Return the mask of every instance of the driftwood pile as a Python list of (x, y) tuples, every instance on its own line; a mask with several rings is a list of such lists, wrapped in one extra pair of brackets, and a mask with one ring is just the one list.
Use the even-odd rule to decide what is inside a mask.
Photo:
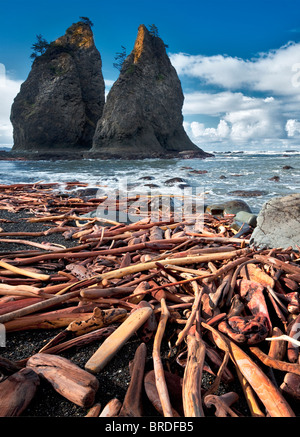
[[(15, 362), (0, 356), (0, 416), (18, 416), (24, 413), (39, 388), (41, 379), (46, 379), (58, 393), (77, 405), (89, 409), (87, 416), (126, 416), (137, 417), (145, 415), (143, 400), (146, 395), (161, 416), (200, 417), (204, 416), (235, 417), (243, 416), (236, 406), (240, 395), (230, 389), (231, 382), (239, 380), (251, 417), (292, 417), (299, 414), (300, 386), (300, 370), (298, 333), (300, 320), (299, 282), (300, 278), (299, 253), (291, 249), (257, 250), (249, 246), (249, 233), (237, 236), (231, 225), (234, 217), (215, 217), (204, 213), (204, 226), (201, 232), (193, 230), (193, 222), (152, 221), (147, 216), (135, 223), (125, 224), (80, 216), (95, 209), (105, 199), (91, 198), (87, 200), (56, 192), (57, 185), (39, 183), (0, 186), (0, 209), (13, 213), (22, 211), (33, 215), (25, 221), (45, 224), (45, 230), (37, 232), (0, 232), (0, 242), (22, 244), (25, 249), (16, 251), (0, 250), (0, 322), (7, 333), (38, 329), (60, 329), (59, 333), (34, 355)], [(95, 402), (99, 388), (97, 375), (134, 335), (140, 342), (130, 367), (131, 381), (124, 399), (113, 398), (106, 406)], [(92, 343), (99, 343), (99, 349), (90, 357), (82, 369), (61, 355), (64, 350)], [(51, 235), (58, 232), (73, 245), (67, 248), (51, 243), (35, 243), (30, 237)], [(175, 371), (166, 367), (161, 351), (162, 343), (167, 343), (175, 362)], [(147, 358), (146, 345), (152, 344), (152, 371), (144, 371)], [(214, 376), (214, 381), (208, 389), (201, 387), (204, 371)], [(226, 393), (217, 394), (221, 383), (229, 388)], [(85, 185), (78, 183), (69, 183), (68, 189)]]

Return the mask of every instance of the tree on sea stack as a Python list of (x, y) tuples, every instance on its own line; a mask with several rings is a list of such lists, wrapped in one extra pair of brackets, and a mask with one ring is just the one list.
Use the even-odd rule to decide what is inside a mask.
[(123, 46), (121, 46), (122, 51), (121, 52), (117, 52), (114, 59), (115, 59), (115, 63), (112, 65), (120, 71), (122, 70), (122, 67), (127, 55), (126, 54), (126, 48)]
[(31, 47), (33, 51), (33, 53), (29, 56), (34, 59), (39, 56), (45, 53), (47, 49), (48, 49), (50, 45), (46, 39), (40, 34), (38, 35), (36, 35), (37, 41)]
[(91, 27), (93, 27), (93, 24), (91, 20), (87, 17), (84, 17), (82, 16), (78, 18), (82, 19), (80, 20)]

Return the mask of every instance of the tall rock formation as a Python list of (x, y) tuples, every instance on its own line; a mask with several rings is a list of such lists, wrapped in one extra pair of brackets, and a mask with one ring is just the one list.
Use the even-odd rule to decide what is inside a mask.
[(102, 117), (99, 121), (95, 132), (91, 154), (95, 157), (143, 158), (150, 157), (164, 157), (177, 156), (181, 152), (190, 151), (196, 156), (203, 157), (210, 156), (197, 147), (188, 137), (183, 127), (182, 109), (184, 98), (180, 82), (175, 69), (171, 64), (163, 42), (158, 36), (153, 36), (144, 25), (140, 25), (133, 50), (124, 62), (119, 77), (108, 94)]
[(74, 154), (78, 151), (90, 149), (97, 122), (102, 115), (105, 98), (105, 87), (102, 72), (102, 63), (100, 54), (95, 46), (92, 31), (90, 25), (83, 21), (74, 24), (67, 29), (65, 35), (52, 42), (46, 52), (34, 60), (29, 76), (22, 86), (12, 105), (11, 118), (14, 134), (14, 145), (12, 151), (25, 153), (36, 152), (36, 154)]

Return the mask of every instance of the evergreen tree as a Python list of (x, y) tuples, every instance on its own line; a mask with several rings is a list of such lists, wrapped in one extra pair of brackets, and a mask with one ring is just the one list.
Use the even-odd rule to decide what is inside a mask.
[[(159, 38), (159, 34), (157, 26), (154, 24), (152, 24), (148, 26), (149, 34), (154, 38)], [(166, 44), (164, 44), (166, 48), (170, 47)]]
[(152, 24), (148, 26), (148, 29), (151, 36), (155, 37), (159, 37), (158, 29), (156, 25), (154, 24)]
[(115, 59), (116, 62), (112, 65), (120, 71), (121, 71), (122, 67), (127, 55), (126, 54), (126, 48), (123, 46), (121, 46), (122, 50), (121, 52), (117, 52), (114, 59)]
[(91, 28), (93, 25), (93, 24), (91, 20), (87, 17), (86, 17), (80, 16), (82, 17), (79, 17), (83, 23), (84, 22), (86, 24), (88, 24)]
[(48, 48), (50, 45), (46, 40), (41, 34), (37, 35), (36, 34), (37, 42), (33, 44), (31, 48), (33, 51), (33, 53), (29, 56), (34, 59), (39, 56), (45, 53), (45, 52)]

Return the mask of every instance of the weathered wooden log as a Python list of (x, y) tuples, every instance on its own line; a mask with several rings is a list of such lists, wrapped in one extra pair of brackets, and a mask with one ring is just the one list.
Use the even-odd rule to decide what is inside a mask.
[(99, 417), (99, 416), (101, 409), (101, 404), (99, 403), (97, 403), (91, 407), (88, 412), (85, 416), (86, 417)]
[(255, 254), (254, 257), (257, 260), (263, 263), (268, 264), (275, 268), (286, 272), (287, 273), (295, 274), (299, 275), (300, 273), (300, 267), (297, 266), (290, 263), (287, 263), (274, 257)]
[(183, 407), (185, 416), (190, 417), (204, 417), (204, 412), (202, 406), (201, 388), (202, 374), (205, 355), (205, 345), (200, 338), (199, 340), (193, 335), (188, 335), (187, 339), (188, 349), (188, 353), (187, 362), (184, 373), (182, 390), (183, 394)]
[(79, 367), (64, 357), (42, 353), (38, 353), (29, 358), (27, 362), (27, 367), (32, 369), (40, 376), (44, 378), (52, 385), (55, 390), (67, 399), (79, 406), (86, 408), (92, 406), (94, 402), (96, 393), (99, 387), (99, 382), (97, 378)]
[(100, 417), (117, 417), (122, 406), (122, 402), (118, 399), (117, 398), (113, 398), (107, 403), (101, 412), (99, 416)]
[[(228, 252), (195, 256), (187, 257), (172, 259), (165, 259), (160, 261), (160, 264), (164, 265), (166, 264), (173, 265), (185, 265), (197, 263), (207, 262), (217, 260), (221, 260), (230, 259), (244, 254), (249, 253), (250, 249), (249, 248), (237, 250), (233, 252)], [(99, 280), (117, 278), (121, 278), (125, 276), (130, 274), (152, 269), (157, 267), (156, 262), (152, 261), (153, 262), (142, 263), (135, 265), (130, 266), (125, 268), (116, 270), (99, 275)]]
[[(297, 345), (293, 342), (289, 341), (287, 345), (287, 354), (288, 360), (292, 363), (294, 363), (298, 361), (299, 353), (299, 346)], [(300, 314), (299, 314), (292, 323), (289, 330), (289, 336), (293, 338), (294, 340), (298, 340), (299, 342), (300, 336)]]
[(293, 373), (286, 373), (286, 374), (282, 383), (279, 388), (283, 391), (283, 393), (288, 395), (297, 400), (300, 400), (300, 376)]
[(255, 264), (251, 263), (250, 263), (242, 267), (240, 274), (240, 275), (246, 279), (259, 283), (265, 287), (269, 286), (274, 289), (275, 284), (275, 280), (268, 274), (265, 272)]
[(252, 387), (244, 376), (243, 376), (238, 367), (236, 367), (236, 370), (244, 395), (252, 417), (265, 417), (265, 415), (261, 409), (260, 403), (257, 397), (255, 392)]
[(250, 351), (266, 365), (272, 368), (286, 372), (294, 373), (298, 375), (300, 375), (300, 364), (296, 363), (290, 363), (274, 359), (269, 356), (262, 351), (257, 347), (249, 347)]
[(267, 336), (269, 331), (269, 327), (268, 322), (266, 318), (263, 313), (259, 313), (254, 316), (248, 316), (244, 317), (238, 316), (233, 316), (220, 322), (218, 326), (218, 330), (226, 335), (232, 339), (237, 343), (246, 343), (250, 345), (256, 344), (262, 342)]
[(194, 322), (196, 318), (196, 313), (198, 312), (202, 297), (203, 293), (203, 286), (202, 288), (197, 290), (197, 293), (195, 297), (194, 302), (192, 306), (192, 310), (190, 315), (184, 328), (178, 335), (175, 345), (178, 346), (188, 334), (188, 333)]
[[(58, 247), (58, 246), (53, 244), (47, 243), (42, 244), (26, 240), (14, 239), (1, 239), (0, 237), (0, 242), (9, 243), (19, 244), (28, 245), (40, 248), (45, 250), (46, 251), (56, 251), (61, 250), (62, 246)], [(0, 234), (1, 236), (1, 232)]]
[(143, 414), (142, 400), (144, 375), (145, 364), (147, 351), (145, 343), (141, 343), (137, 349), (133, 360), (131, 374), (131, 380), (128, 388), (120, 411), (118, 416), (129, 417), (141, 417)]
[(52, 311), (21, 317), (15, 320), (4, 323), (5, 328), (7, 332), (11, 332), (28, 330), (37, 329), (55, 329), (63, 327), (66, 327), (75, 320), (80, 321), (84, 321), (92, 317), (92, 309), (86, 310), (83, 308), (76, 306), (77, 307), (63, 308), (58, 310)]
[(163, 240), (159, 242), (147, 242), (134, 245), (130, 246), (108, 249), (97, 250), (88, 252), (89, 251), (73, 252), (70, 248), (68, 252), (53, 252), (49, 254), (45, 254), (38, 256), (27, 258), (20, 259), (16, 261), (16, 265), (22, 266), (23, 265), (35, 264), (41, 261), (50, 260), (60, 259), (64, 258), (83, 259), (105, 255), (122, 254), (129, 252), (134, 252), (140, 250), (146, 249), (155, 250), (167, 250), (172, 248), (176, 242), (171, 240)]
[(88, 288), (82, 289), (80, 292), (80, 296), (86, 299), (97, 299), (101, 297), (106, 297), (117, 296), (131, 293), (134, 291), (134, 287), (118, 287), (112, 288), (114, 287), (100, 288), (94, 287), (90, 287)]
[(0, 267), (2, 267), (15, 273), (20, 275), (25, 276), (43, 281), (47, 281), (50, 279), (50, 275), (46, 275), (32, 272), (25, 269), (22, 269), (14, 266), (2, 260), (0, 260)]
[(143, 325), (153, 312), (152, 308), (148, 307), (140, 308), (135, 311), (129, 315), (127, 319), (105, 340), (99, 348), (92, 356), (85, 365), (86, 370), (92, 373), (96, 373), (103, 369), (105, 366), (133, 334)]
[(127, 311), (122, 308), (113, 308), (106, 310), (102, 310), (95, 306), (92, 316), (90, 318), (78, 321), (76, 320), (70, 323), (66, 329), (70, 332), (75, 334), (76, 336), (84, 334), (93, 330), (98, 329), (104, 326), (107, 326), (113, 323), (121, 322), (125, 320), (127, 316)]
[[(155, 312), (153, 311), (149, 318), (146, 321), (142, 326), (142, 327), (137, 330), (137, 335), (141, 340), (143, 343), (147, 343), (154, 337), (157, 327), (157, 322)], [(152, 305), (147, 301), (143, 300), (137, 305), (136, 309), (145, 307), (149, 307), (153, 309)]]
[(0, 323), (5, 323), (14, 319), (42, 310), (61, 303), (71, 299), (78, 296), (81, 290), (70, 292), (63, 295), (53, 297), (36, 303), (28, 306), (19, 310), (14, 311), (7, 314), (0, 315)]
[(222, 308), (223, 305), (229, 291), (232, 277), (233, 274), (232, 269), (224, 278), (221, 283), (216, 290), (216, 291), (209, 293), (209, 299), (210, 307), (213, 309), (218, 308), (216, 307)]
[[(184, 416), (182, 401), (182, 379), (179, 375), (175, 374), (165, 371), (164, 374), (170, 398), (172, 413), (174, 417)], [(146, 392), (148, 398), (156, 410), (162, 415), (164, 414), (163, 410), (158, 393), (155, 380), (155, 375), (154, 370), (149, 370), (145, 376), (144, 381), (145, 392)]]
[(264, 405), (268, 413), (272, 417), (295, 417), (295, 414), (288, 403), (281, 394), (279, 390), (275, 387), (271, 381), (254, 361), (240, 348), (233, 342), (228, 339), (216, 330), (207, 324), (202, 323), (203, 327), (209, 330), (213, 333), (214, 340), (219, 348), (225, 351), (229, 350), (230, 356), (232, 361), (239, 369), (242, 374), (247, 380), (257, 394), (259, 398)]
[(7, 295), (7, 300), (5, 301), (1, 301), (0, 310), (0, 315), (7, 314), (20, 309), (42, 301), (43, 299), (39, 297), (26, 297), (14, 296), (8, 297)]
[[(282, 361), (285, 356), (286, 352), (286, 342), (283, 340), (279, 340), (277, 341), (272, 341), (271, 340), (269, 349), (268, 354), (271, 358)], [(283, 333), (278, 327), (274, 327), (272, 333), (272, 338), (275, 338), (280, 336), (284, 334)]]
[(161, 344), (164, 334), (168, 318), (170, 314), (164, 299), (161, 299), (161, 314), (160, 319), (156, 333), (154, 339), (153, 349), (152, 354), (156, 385), (163, 412), (164, 417), (173, 417), (173, 414), (167, 387), (165, 379), (163, 366), (160, 353)]
[(8, 377), (7, 379), (0, 383), (0, 417), (6, 417), (19, 416), (28, 406), (34, 397), (40, 383), (40, 379), (36, 372), (28, 368), (24, 368)]
[(267, 321), (267, 326), (269, 333), (272, 331), (272, 322), (270, 318), (269, 313), (263, 292), (265, 287), (259, 283), (254, 281), (250, 281), (246, 279), (242, 279), (239, 283), (239, 292), (241, 297), (247, 302), (247, 306), (251, 312), (253, 316), (264, 315)]

